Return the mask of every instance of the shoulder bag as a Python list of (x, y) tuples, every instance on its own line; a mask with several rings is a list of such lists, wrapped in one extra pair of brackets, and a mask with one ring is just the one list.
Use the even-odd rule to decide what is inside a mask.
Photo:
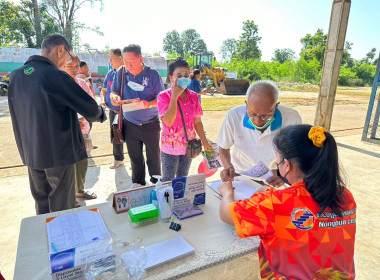
[[(122, 105), (120, 105), (117, 117), (117, 123), (114, 122), (112, 126), (112, 135), (111, 142), (115, 144), (121, 144), (125, 142), (123, 128), (122, 124), (123, 118)], [(120, 98), (122, 101), (123, 97), (124, 80), (125, 74), (125, 66), (122, 66), (121, 72), (122, 74), (121, 81)]]
[(177, 104), (179, 108), (181, 115), (182, 120), (185, 134), (187, 142), (186, 151), (186, 157), (192, 159), (196, 157), (201, 153), (202, 149), (202, 143), (200, 139), (196, 138), (189, 141), (187, 133), (187, 131), (183, 114), (179, 101), (177, 99)]

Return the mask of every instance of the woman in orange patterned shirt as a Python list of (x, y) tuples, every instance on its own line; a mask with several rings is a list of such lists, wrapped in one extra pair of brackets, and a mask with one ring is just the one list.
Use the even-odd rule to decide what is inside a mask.
[(235, 226), (238, 235), (242, 238), (252, 236), (259, 236), (261, 240), (259, 251), (261, 279), (355, 279), (354, 258), (354, 247), (356, 227), (356, 204), (350, 191), (346, 188), (339, 171), (338, 154), (336, 143), (332, 135), (323, 128), (303, 124), (286, 127), (274, 138), (274, 145), (276, 149), (276, 161), (279, 175), (292, 186), (285, 189), (279, 190), (271, 188), (264, 192), (255, 194), (248, 200), (234, 201), (234, 192), (231, 182), (225, 182), (219, 188), (223, 198), (220, 208), (220, 216), (223, 221)]

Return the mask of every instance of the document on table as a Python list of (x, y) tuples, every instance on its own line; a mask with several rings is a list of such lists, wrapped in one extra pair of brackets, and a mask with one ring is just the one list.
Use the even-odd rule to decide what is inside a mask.
[(54, 254), (66, 250), (90, 244), (90, 243), (104, 239), (110, 239), (110, 235), (98, 209), (91, 209), (60, 216), (54, 217), (46, 219), (46, 223), (48, 239), (49, 254)]
[[(237, 179), (231, 183), (235, 189), (234, 190), (234, 199), (235, 201), (247, 199), (251, 197), (256, 191), (262, 187), (261, 185), (249, 179), (248, 180), (250, 181)], [(222, 183), (222, 181), (217, 181), (210, 184), (209, 183), (210, 188), (220, 195), (218, 188)], [(220, 198), (222, 198), (221, 195)]]
[(273, 176), (273, 172), (261, 161), (259, 161), (259, 163), (246, 171), (241, 173), (243, 175), (249, 176), (254, 178), (267, 181), (269, 179)]

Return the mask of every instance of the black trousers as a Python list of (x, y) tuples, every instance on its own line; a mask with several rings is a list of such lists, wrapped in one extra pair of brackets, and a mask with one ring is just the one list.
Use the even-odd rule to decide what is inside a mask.
[(75, 179), (74, 164), (68, 165), (44, 169), (33, 169), (28, 167), (28, 172), (31, 192), (35, 201), (36, 215), (69, 209), (75, 207)]
[(161, 169), (160, 148), (159, 144), (160, 138), (160, 129), (161, 131), (159, 120), (139, 126), (131, 123), (125, 120), (123, 122), (125, 138), (127, 148), (131, 163), (132, 171), (132, 183), (137, 183), (142, 185), (146, 185), (145, 178), (145, 159), (143, 153), (143, 145), (145, 145), (148, 170), (150, 176), (150, 180), (152, 183), (156, 183), (158, 179), (153, 178), (152, 175), (161, 175)]
[[(112, 143), (113, 145), (113, 151), (114, 159), (118, 161), (123, 161), (124, 159), (124, 155), (123, 144), (116, 144)], [(117, 114), (114, 111), (110, 110), (109, 109), (109, 114), (110, 126), (111, 130), (110, 131), (112, 137), (112, 126), (114, 119)]]

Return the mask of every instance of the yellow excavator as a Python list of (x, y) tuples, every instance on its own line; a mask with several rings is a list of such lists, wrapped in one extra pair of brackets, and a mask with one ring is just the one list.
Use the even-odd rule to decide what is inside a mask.
[(245, 94), (250, 84), (248, 79), (228, 79), (225, 75), (225, 69), (220, 67), (212, 67), (212, 63), (213, 55), (212, 53), (202, 53), (194, 55), (194, 68), (200, 69), (201, 73), (201, 77), (204, 79), (209, 78), (213, 81), (213, 84), (216, 90), (223, 94), (228, 95), (238, 95)]

